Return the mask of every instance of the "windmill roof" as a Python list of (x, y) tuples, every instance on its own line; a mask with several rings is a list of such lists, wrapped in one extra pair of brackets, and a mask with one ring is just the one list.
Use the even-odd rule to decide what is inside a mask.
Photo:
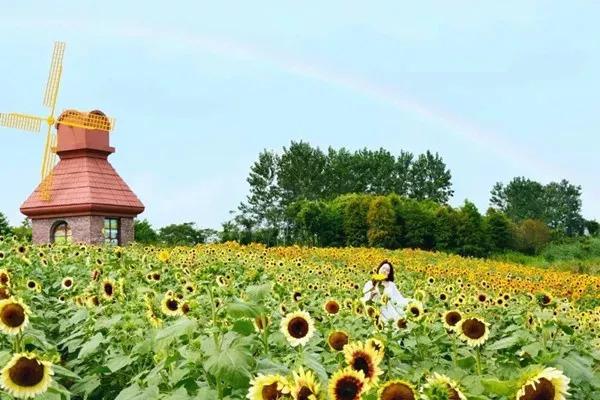
[(95, 215), (134, 216), (144, 211), (144, 206), (141, 202), (108, 161), (105, 156), (96, 157), (86, 154), (60, 158), (61, 159), (52, 172), (51, 198), (48, 202), (41, 198), (41, 183), (21, 206), (21, 212), (30, 217), (39, 217), (82, 215)]

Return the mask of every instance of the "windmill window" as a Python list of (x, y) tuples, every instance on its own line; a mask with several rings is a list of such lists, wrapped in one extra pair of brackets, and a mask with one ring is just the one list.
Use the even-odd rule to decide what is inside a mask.
[(68, 243), (72, 243), (72, 232), (70, 226), (64, 221), (60, 221), (56, 223), (55, 222), (52, 232), (51, 238), (53, 243), (61, 244)]
[(104, 240), (105, 244), (118, 245), (120, 240), (120, 222), (119, 218), (104, 218), (104, 226), (103, 230)]

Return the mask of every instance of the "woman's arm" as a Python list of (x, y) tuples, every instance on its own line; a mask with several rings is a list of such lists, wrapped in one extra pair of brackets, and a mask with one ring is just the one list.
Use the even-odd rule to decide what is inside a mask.
[(363, 299), (362, 297), (363, 302), (370, 301), (374, 296), (377, 292), (377, 289), (375, 285), (373, 285), (372, 281), (368, 281), (364, 286), (363, 291)]
[(409, 304), (410, 299), (404, 297), (397, 288), (395, 284), (396, 283), (390, 282), (389, 288), (389, 292), (390, 300), (396, 305), (400, 307), (405, 307)]

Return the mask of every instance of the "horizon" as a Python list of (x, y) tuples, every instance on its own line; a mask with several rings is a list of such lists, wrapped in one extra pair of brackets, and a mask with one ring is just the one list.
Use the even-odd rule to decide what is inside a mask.
[[(457, 206), (469, 199), (485, 214), (493, 185), (521, 175), (544, 183), (565, 179), (582, 187), (583, 217), (600, 220), (600, 189), (597, 183), (596, 150), (600, 141), (594, 130), (600, 120), (596, 110), (600, 53), (593, 11), (577, 9), (574, 5), (521, 4), (516, 2), (488, 5), (428, 3), (401, 6), (390, 2), (386, 8), (357, 7), (340, 9), (333, 3), (320, 6), (318, 15), (307, 5), (281, 5), (275, 2), (262, 11), (245, 4), (233, 10), (223, 4), (205, 4), (206, 12), (167, 7), (136, 7), (134, 2), (119, 7), (119, 16), (107, 11), (120, 4), (110, 0), (90, 18), (88, 6), (72, 1), (60, 9), (38, 11), (30, 0), (4, 10), (0, 20), (0, 40), (5, 58), (14, 62), (0, 64), (0, 80), (5, 89), (0, 99), (0, 112), (18, 112), (45, 115), (41, 102), (54, 40), (67, 42), (58, 113), (64, 108), (101, 109), (118, 120), (110, 141), (117, 151), (109, 160), (147, 208), (139, 217), (158, 227), (173, 223), (194, 222), (201, 228), (219, 228), (248, 193), (247, 175), (259, 152), (266, 148), (278, 152), (292, 141), (304, 141), (322, 149), (345, 147), (351, 150), (385, 148), (396, 156), (402, 149), (417, 154), (430, 150), (439, 153), (452, 173), (454, 195), (449, 204)], [(4, 185), (12, 190), (0, 196), (0, 209), (14, 226), (24, 218), (18, 207), (37, 186), (44, 137), (0, 127), (7, 150), (0, 165), (5, 174)]]

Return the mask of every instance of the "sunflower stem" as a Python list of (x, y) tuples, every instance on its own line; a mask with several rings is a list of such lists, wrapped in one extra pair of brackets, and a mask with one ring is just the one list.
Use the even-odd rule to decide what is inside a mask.
[(480, 346), (476, 347), (476, 362), (477, 372), (478, 376), (481, 376), (481, 354)]

